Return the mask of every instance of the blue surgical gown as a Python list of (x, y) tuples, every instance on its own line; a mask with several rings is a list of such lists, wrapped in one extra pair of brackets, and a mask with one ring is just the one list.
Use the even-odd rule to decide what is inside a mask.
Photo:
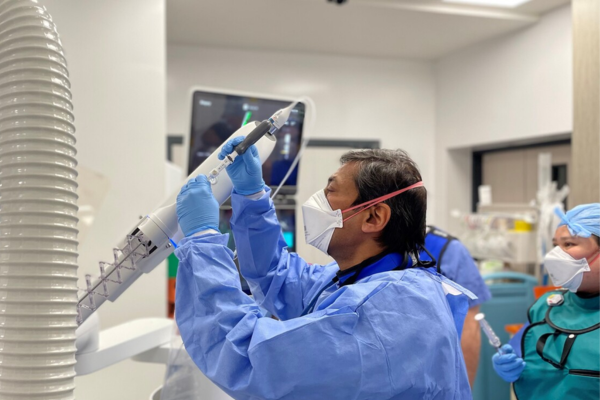
[[(253, 200), (234, 194), (231, 199), (234, 212), (232, 223), (242, 273), (250, 285), (254, 299), (242, 292), (232, 253), (227, 247), (228, 235), (212, 234), (184, 239), (175, 252), (180, 261), (177, 279), (176, 304), (176, 320), (188, 353), (205, 375), (235, 399), (321, 399), (325, 400), (384, 399), (472, 399), (452, 310), (439, 276), (419, 268), (379, 272), (342, 287), (331, 283), (339, 269), (335, 263), (323, 266), (309, 264), (296, 254), (288, 252), (267, 191), (260, 199)], [(302, 316), (302, 312), (320, 292), (314, 311)], [(278, 320), (264, 316), (261, 307), (273, 314)]]

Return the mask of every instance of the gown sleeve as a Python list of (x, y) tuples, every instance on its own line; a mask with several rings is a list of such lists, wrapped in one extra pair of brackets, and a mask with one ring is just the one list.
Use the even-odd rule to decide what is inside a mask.
[(251, 291), (257, 303), (281, 320), (298, 317), (322, 288), (330, 282), (338, 270), (337, 264), (320, 265), (310, 264), (296, 254), (289, 252), (278, 220), (273, 202), (269, 197), (270, 189), (266, 188), (262, 197), (255, 199), (233, 193), (232, 198), (233, 214), (231, 220), (241, 274), (248, 282)]
[(186, 350), (202, 372), (231, 396), (237, 399), (353, 399), (360, 390), (361, 375), (363, 367), (359, 341), (355, 337), (354, 329), (358, 320), (358, 314), (350, 307), (324, 310), (286, 321), (279, 321), (263, 316), (257, 303), (242, 291), (232, 252), (227, 247), (227, 235), (214, 234), (184, 239), (175, 252), (180, 261), (177, 278), (176, 303), (176, 319)]

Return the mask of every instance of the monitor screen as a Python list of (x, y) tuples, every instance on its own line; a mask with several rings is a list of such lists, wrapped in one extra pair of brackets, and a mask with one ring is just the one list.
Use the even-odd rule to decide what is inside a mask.
[[(192, 119), (189, 153), (188, 174), (192, 172), (238, 129), (251, 121), (262, 121), (268, 118), (279, 109), (287, 107), (292, 102), (253, 97), (249, 97), (200, 91), (195, 91), (193, 96)], [(266, 184), (272, 187), (278, 186), (289, 169), (301, 146), (302, 134), (305, 112), (305, 104), (298, 103), (284, 126), (276, 132), (277, 144), (271, 155), (263, 165), (263, 178)], [(282, 189), (282, 194), (294, 194), (298, 176), (298, 166), (296, 166)]]

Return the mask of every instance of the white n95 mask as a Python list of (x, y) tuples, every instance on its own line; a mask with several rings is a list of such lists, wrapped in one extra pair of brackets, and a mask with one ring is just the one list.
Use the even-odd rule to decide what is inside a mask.
[(342, 211), (338, 209), (334, 211), (331, 207), (326, 197), (324, 190), (319, 190), (308, 199), (302, 207), (304, 224), (305, 237), (307, 244), (312, 245), (326, 254), (335, 228), (339, 228), (343, 227), (343, 222)]
[[(422, 181), (408, 187), (349, 208), (345, 210), (333, 210), (328, 201), (324, 190), (320, 190), (311, 196), (302, 206), (304, 223), (305, 237), (307, 244), (311, 245), (328, 255), (328, 248), (335, 229), (343, 227), (343, 223), (357, 215), (361, 212), (377, 204), (411, 189), (424, 186)], [(343, 220), (342, 214), (346, 212), (354, 210), (361, 207), (364, 209)]]
[(558, 246), (557, 246), (545, 256), (544, 265), (550, 276), (554, 285), (568, 289), (572, 292), (577, 292), (582, 282), (584, 272), (590, 271), (590, 268), (586, 259), (585, 258), (577, 260)]

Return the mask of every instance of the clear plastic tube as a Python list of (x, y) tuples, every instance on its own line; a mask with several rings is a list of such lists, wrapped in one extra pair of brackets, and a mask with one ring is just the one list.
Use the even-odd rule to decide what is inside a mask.
[(483, 313), (479, 313), (475, 316), (475, 320), (479, 322), (481, 328), (487, 337), (490, 344), (497, 349), (498, 353), (502, 354), (501, 348), (502, 344), (499, 338), (489, 324), (485, 319), (485, 315)]
[(237, 158), (238, 154), (235, 150), (233, 152), (223, 159), (218, 165), (218, 166), (211, 170), (210, 174), (206, 177), (213, 186), (218, 182), (218, 177), (221, 172), (234, 162), (235, 158)]

